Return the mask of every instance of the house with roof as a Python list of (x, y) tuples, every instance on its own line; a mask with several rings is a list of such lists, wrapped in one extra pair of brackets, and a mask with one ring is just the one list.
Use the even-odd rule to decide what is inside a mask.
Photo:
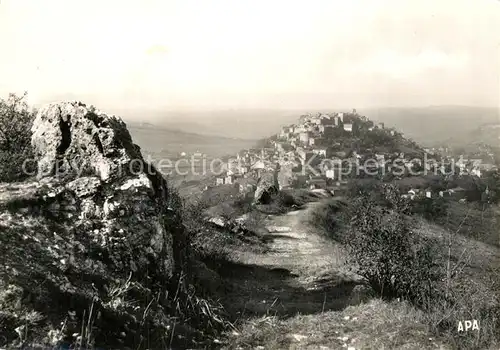
[(482, 170), (485, 171), (497, 170), (497, 166), (493, 164), (487, 163), (483, 163), (482, 161), (482, 163), (477, 166)]
[(385, 155), (383, 154), (375, 154), (375, 158), (377, 162), (379, 165), (380, 166), (384, 166), (385, 162)]
[(328, 125), (324, 125), (324, 133), (330, 133), (331, 131), (332, 130), (338, 126), (334, 125), (326, 124)]
[(227, 175), (224, 179), (224, 184), (233, 184), (233, 182), (234, 176), (232, 175)]
[(238, 173), (241, 175), (246, 175), (244, 174), (248, 173), (248, 168), (247, 166), (239, 165), (238, 168)]
[(322, 123), (321, 120), (322, 120), (321, 117), (314, 117), (311, 121), (312, 124), (316, 125), (320, 125)]
[(299, 135), (299, 141), (302, 143), (307, 145), (309, 142), (309, 133), (307, 132), (301, 132)]
[(344, 151), (338, 151), (334, 153), (335, 156), (339, 158), (344, 159), (347, 155), (348, 154)]
[(411, 200), (416, 199), (414, 198), (420, 194), (420, 189), (413, 188), (411, 189), (407, 192), (408, 196)]
[(345, 131), (352, 132), (353, 130), (353, 124), (351, 123), (345, 123), (347, 124), (343, 124), (343, 127)]
[(284, 139), (288, 138), (289, 134), (291, 133), (290, 128), (289, 126), (283, 126), (281, 130), (279, 136), (281, 137), (279, 138), (284, 138)]
[(477, 167), (475, 167), (471, 169), (470, 174), (473, 176), (481, 177), (481, 169)]
[(259, 159), (254, 162), (250, 168), (254, 174), (256, 174), (260, 179), (261, 174), (266, 170), (266, 166), (263, 161)]
[(339, 117), (335, 117), (337, 116), (332, 117), (328, 116), (330, 117), (321, 119), (321, 125), (329, 125), (334, 126), (336, 124), (335, 119)]
[(279, 153), (281, 153), (285, 152), (285, 150), (284, 143), (280, 142), (277, 142), (273, 145), (275, 146), (275, 150)]
[(309, 188), (309, 189), (313, 190), (314, 189), (326, 189), (327, 187), (327, 183), (325, 178), (321, 177), (317, 176), (319, 177), (311, 177), (308, 181), (307, 179), (307, 184)]
[(312, 149), (312, 152), (317, 155), (321, 156), (326, 157), (327, 153), (327, 148), (321, 147), (316, 147)]
[(448, 192), (451, 198), (456, 200), (460, 200), (466, 197), (466, 191), (464, 188), (460, 187), (454, 187), (456, 188), (449, 189)]
[(306, 158), (306, 153), (305, 149), (304, 149), (301, 147), (297, 147), (296, 151), (297, 155), (301, 160), (305, 160)]
[(293, 134), (296, 135), (300, 134), (301, 133), (306, 131), (305, 126), (303, 124), (296, 126), (293, 130)]

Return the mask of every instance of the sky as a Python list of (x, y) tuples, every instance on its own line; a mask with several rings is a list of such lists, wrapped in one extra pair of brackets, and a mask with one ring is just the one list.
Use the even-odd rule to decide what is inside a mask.
[(136, 110), (246, 108), (292, 109), (345, 107), (356, 108), (395, 106), (460, 105), (500, 107), (500, 1), (496, 0), (303, 0), (136, 0), (0, 0), (0, 97), (12, 92), (27, 91), (31, 104), (75, 99), (94, 104), (101, 109), (125, 109)]

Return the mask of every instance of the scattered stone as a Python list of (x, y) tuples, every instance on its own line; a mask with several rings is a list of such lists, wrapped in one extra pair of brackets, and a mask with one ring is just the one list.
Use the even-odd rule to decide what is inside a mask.
[(291, 232), (291, 228), (290, 227), (282, 226), (283, 227), (277, 226), (269, 226), (265, 228), (267, 229), (269, 233), (284, 233)]
[(226, 225), (225, 220), (221, 217), (212, 217), (207, 221), (219, 227), (224, 228)]
[(292, 337), (295, 341), (300, 342), (308, 338), (307, 336), (299, 334), (292, 334)]

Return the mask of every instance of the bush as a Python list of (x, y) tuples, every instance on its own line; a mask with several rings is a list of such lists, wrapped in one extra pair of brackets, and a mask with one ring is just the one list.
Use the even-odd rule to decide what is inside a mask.
[(346, 224), (345, 220), (343, 220), (346, 216), (342, 213), (348, 207), (348, 203), (344, 200), (334, 199), (328, 202), (320, 204), (316, 210), (312, 214), (309, 221), (310, 224), (318, 229), (321, 234), (328, 238), (338, 242), (341, 242), (343, 238), (342, 234)]
[(308, 190), (302, 189), (294, 189), (290, 190), (283, 190), (279, 191), (271, 196), (268, 204), (259, 205), (259, 210), (263, 213), (274, 215), (284, 214), (289, 211), (294, 209), (298, 209), (308, 203), (317, 200), (319, 197), (319, 195), (315, 193)]
[(416, 214), (420, 214), (427, 219), (431, 220), (435, 220), (439, 218), (444, 217), (447, 213), (448, 205), (446, 201), (442, 198), (417, 198), (412, 201), (412, 212)]
[(408, 216), (409, 206), (401, 198), (396, 188), (390, 185), (384, 186), (385, 192), (386, 206), (381, 205), (367, 196), (361, 196), (354, 199), (347, 213), (351, 219), (343, 242), (349, 251), (352, 265), (355, 266), (356, 273), (366, 278), (373, 289), (383, 297), (391, 298), (400, 297), (406, 299), (419, 306), (428, 307), (440, 289), (436, 284), (442, 280), (441, 272), (433, 258), (437, 253), (437, 244), (427, 239), (414, 234)]
[(27, 168), (23, 169), (24, 162), (28, 159), (33, 159), (33, 155), (31, 147), (31, 128), (34, 118), (34, 113), (28, 109), (28, 105), (25, 101), (26, 93), (22, 96), (17, 96), (14, 94), (10, 94), (7, 100), (0, 99), (0, 182), (10, 182), (23, 179), (36, 169), (36, 164), (28, 161)]

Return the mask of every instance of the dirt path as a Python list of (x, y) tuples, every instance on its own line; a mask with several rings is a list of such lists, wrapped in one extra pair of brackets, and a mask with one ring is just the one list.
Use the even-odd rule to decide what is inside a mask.
[(311, 222), (312, 214), (322, 202), (309, 203), (303, 210), (292, 211), (284, 215), (267, 217), (265, 224), (269, 232), (267, 236), (270, 251), (263, 253), (235, 251), (234, 262), (225, 265), (218, 271), (227, 287), (227, 292), (222, 301), (225, 307), (235, 319), (236, 330), (228, 334), (222, 347), (226, 349), (324, 349), (449, 349), (430, 335), (421, 313), (403, 303), (396, 302), (388, 303), (368, 296), (368, 291), (359, 278), (346, 270), (342, 250), (332, 241), (323, 239)]
[(361, 281), (345, 269), (340, 248), (332, 242), (324, 239), (317, 233), (317, 229), (311, 225), (312, 213), (322, 202), (314, 202), (307, 205), (304, 209), (277, 216), (268, 216), (264, 223), (269, 233), (266, 237), (270, 250), (263, 254), (251, 252), (237, 252), (234, 263), (224, 267), (219, 271), (223, 277), (233, 282), (228, 298), (230, 311), (243, 314), (291, 316), (298, 313), (307, 314), (331, 310), (340, 310), (352, 302), (352, 290)]
[(296, 276), (294, 282), (306, 287), (311, 288), (327, 275), (333, 274), (340, 279), (348, 280), (353, 278), (343, 267), (343, 254), (339, 246), (330, 241), (323, 238), (318, 234), (318, 229), (311, 224), (312, 214), (321, 202), (308, 203), (305, 209), (293, 211), (281, 216), (270, 216), (265, 224), (269, 234), (271, 254), (246, 256), (246, 262), (262, 266), (269, 266), (286, 269)]

